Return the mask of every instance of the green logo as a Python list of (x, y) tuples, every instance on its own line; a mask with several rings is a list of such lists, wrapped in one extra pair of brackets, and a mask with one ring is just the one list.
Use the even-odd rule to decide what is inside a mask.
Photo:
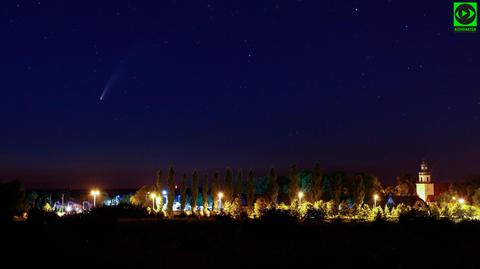
[(476, 32), (477, 22), (477, 2), (453, 2), (454, 28), (454, 32)]

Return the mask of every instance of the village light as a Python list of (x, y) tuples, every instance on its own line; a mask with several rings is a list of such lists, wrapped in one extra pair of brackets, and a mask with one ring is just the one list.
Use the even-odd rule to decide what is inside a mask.
[(304, 197), (304, 193), (301, 191), (299, 191), (297, 195), (299, 199), (299, 206), (301, 206), (302, 198)]
[(377, 200), (379, 199), (379, 195), (378, 194), (374, 194), (373, 199), (374, 197), (374, 205), (375, 209), (377, 205)]
[(152, 192), (150, 195), (150, 197), (152, 200), (152, 210), (155, 210), (156, 194)]
[(92, 195), (94, 199), (93, 202), (93, 206), (95, 209), (96, 205), (96, 198), (100, 193), (101, 192), (97, 189), (93, 189), (92, 191), (91, 189), (90, 195)]
[(223, 192), (219, 192), (217, 196), (218, 196), (219, 204), (219, 209), (222, 209), (222, 199), (224, 195)]
[(465, 202), (466, 201), (462, 198), (461, 198), (457, 201), (461, 204), (464, 204)]

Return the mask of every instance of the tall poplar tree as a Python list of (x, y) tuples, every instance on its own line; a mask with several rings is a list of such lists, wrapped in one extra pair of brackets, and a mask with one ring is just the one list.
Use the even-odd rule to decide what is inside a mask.
[(192, 173), (192, 177), (191, 196), (191, 204), (192, 212), (195, 213), (197, 209), (197, 202), (198, 186), (199, 182), (198, 174), (196, 170), (194, 170), (194, 172)]
[(290, 202), (292, 203), (297, 199), (299, 191), (300, 191), (299, 184), (299, 174), (296, 165), (292, 165), (289, 175), (290, 180), (289, 187), (289, 192)]
[(180, 211), (185, 211), (186, 204), (187, 200), (187, 175), (185, 172), (182, 177), (182, 179), (180, 187)]
[(224, 202), (232, 202), (233, 200), (233, 173), (231, 169), (231, 168), (228, 167), (226, 170), (225, 176), (224, 195)]
[(272, 167), (270, 170), (268, 177), (267, 194), (269, 198), (270, 202), (273, 206), (276, 206), (277, 205), (278, 193), (279, 189), (278, 182), (278, 177), (276, 172), (274, 168)]
[(320, 166), (321, 165), (317, 163), (314, 167), (312, 175), (312, 187), (311, 189), (313, 202), (319, 201), (322, 200), (323, 184), (323, 172)]
[(168, 174), (167, 181), (168, 188), (167, 201), (167, 210), (170, 215), (173, 213), (173, 209), (175, 196), (175, 171), (173, 167), (170, 167)]
[(254, 174), (253, 170), (250, 170), (248, 175), (247, 188), (247, 203), (248, 211), (252, 213), (254, 201), (255, 195), (255, 189)]
[(213, 178), (213, 180), (211, 186), (211, 195), (213, 202), (213, 204), (212, 211), (219, 210), (218, 197), (218, 196), (220, 189), (220, 177), (219, 172), (215, 172)]
[(161, 169), (157, 171), (156, 188), (157, 195), (160, 197), (159, 202), (158, 208), (159, 208), (161, 212), (161, 210), (163, 207), (163, 197), (162, 193), (163, 189), (163, 177), (162, 179), (163, 173), (163, 169), (162, 171)]
[(208, 195), (209, 183), (208, 174), (205, 174), (203, 182), (202, 190), (203, 202), (203, 208), (206, 213), (208, 206)]
[(242, 196), (244, 183), (243, 182), (243, 174), (241, 170), (239, 170), (237, 174), (236, 180), (234, 184), (234, 190), (233, 195), (234, 195), (233, 199), (238, 198), (242, 199), (241, 198)]

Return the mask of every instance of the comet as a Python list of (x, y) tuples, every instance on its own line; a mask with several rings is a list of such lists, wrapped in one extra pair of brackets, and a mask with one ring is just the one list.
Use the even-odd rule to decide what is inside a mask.
[(100, 97), (100, 101), (104, 101), (103, 100), (111, 89), (114, 87), (121, 74), (124, 72), (123, 68), (117, 68), (117, 69), (110, 77), (106, 84)]
[(102, 93), (100, 97), (100, 101), (104, 101), (103, 100), (112, 87), (114, 83), (116, 80), (116, 76), (111, 76), (104, 88)]

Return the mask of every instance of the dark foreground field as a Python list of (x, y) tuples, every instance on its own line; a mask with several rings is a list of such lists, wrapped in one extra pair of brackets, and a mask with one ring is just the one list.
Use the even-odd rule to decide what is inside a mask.
[(50, 224), (16, 223), (2, 225), (2, 263), (32, 263), (54, 267), (66, 267), (83, 264), (101, 266), (119, 265), (123, 268), (130, 266), (134, 268), (149, 264), (156, 268), (167, 265), (174, 267), (197, 266), (209, 264), (219, 268), (229, 268), (235, 266), (290, 265), (296, 268), (305, 264), (313, 265), (317, 268), (363, 268), (367, 266), (381, 268), (480, 268), (480, 225), (473, 223), (454, 224), (446, 222), (418, 221), (398, 224), (376, 223), (371, 224), (311, 223), (285, 223), (216, 221), (174, 220), (153, 220), (94, 221), (58, 221)]

